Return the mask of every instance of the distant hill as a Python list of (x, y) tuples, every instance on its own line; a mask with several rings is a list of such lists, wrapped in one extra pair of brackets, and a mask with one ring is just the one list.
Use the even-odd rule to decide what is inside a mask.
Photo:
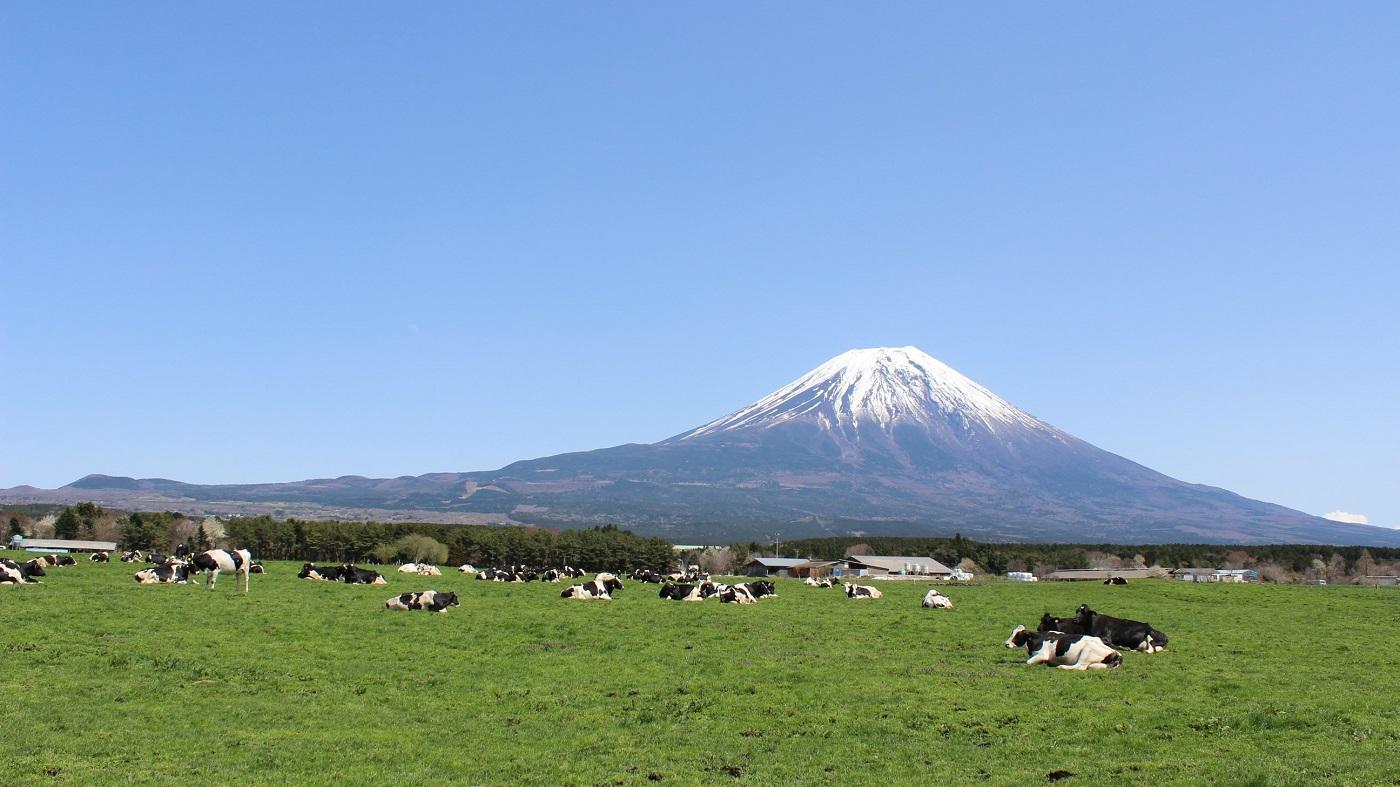
[(6, 490), (0, 499), (95, 500), (104, 504), (170, 508), (194, 513), (227, 512), (450, 521), (509, 521), (567, 527), (609, 522), (687, 542), (728, 542), (780, 533), (786, 538), (865, 533), (876, 535), (939, 535), (957, 532), (984, 540), (1139, 543), (1307, 543), (1400, 545), (1400, 531), (1335, 522), (1209, 486), (1184, 483), (1094, 446), (1033, 417), (915, 347), (855, 350), (842, 354), (761, 400), (714, 421), (655, 444), (633, 444), (517, 462), (498, 470), (375, 479), (358, 476), (256, 485), (195, 485), (166, 480), (90, 475), (58, 490)]

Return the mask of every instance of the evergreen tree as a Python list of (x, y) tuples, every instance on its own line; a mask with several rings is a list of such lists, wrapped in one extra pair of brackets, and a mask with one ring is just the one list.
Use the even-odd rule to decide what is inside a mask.
[(54, 523), (54, 534), (56, 538), (68, 540), (77, 539), (81, 523), (81, 519), (72, 507), (66, 507)]

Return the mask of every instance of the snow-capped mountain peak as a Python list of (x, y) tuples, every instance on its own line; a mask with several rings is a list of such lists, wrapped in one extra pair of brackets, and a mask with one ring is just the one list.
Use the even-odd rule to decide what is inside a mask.
[(1011, 427), (1054, 432), (1051, 427), (1023, 412), (980, 385), (916, 347), (853, 349), (837, 356), (753, 404), (666, 442), (675, 442), (743, 430), (765, 429), (791, 422), (812, 422), (825, 430), (849, 435), (873, 427), (887, 433), (898, 424), (917, 425), (941, 431), (951, 426), (999, 433)]

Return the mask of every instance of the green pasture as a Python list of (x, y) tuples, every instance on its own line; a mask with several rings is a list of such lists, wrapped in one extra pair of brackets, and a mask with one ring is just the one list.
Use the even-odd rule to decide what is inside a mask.
[[(437, 579), (391, 574), (389, 587), (297, 581), (295, 563), (270, 563), (245, 597), (226, 576), (218, 586), (138, 586), (129, 565), (77, 565), (50, 571), (42, 586), (0, 586), (0, 784), (218, 781), (227, 784), (823, 784), (1039, 783), (1058, 770), (1074, 774), (1061, 783), (1390, 784), (1400, 779), (1400, 591), (1384, 588), (1195, 585), (1146, 580), (1128, 585), (990, 582), (947, 588), (954, 610), (921, 610), (925, 582), (883, 582), (881, 600), (850, 601), (840, 592), (780, 580), (779, 597), (748, 606), (661, 601), (654, 586), (630, 582), (612, 603), (561, 600), (558, 585), (483, 583), (454, 572)], [(1016, 622), (1034, 626), (1043, 611), (1069, 614), (1082, 601), (1105, 613), (1146, 620), (1171, 637), (1167, 653), (1126, 655), (1122, 670), (1080, 673), (1023, 665), (1025, 654), (1001, 646)], [(463, 603), (444, 614), (387, 612), (382, 603), (395, 593), (427, 589), (456, 590)]]

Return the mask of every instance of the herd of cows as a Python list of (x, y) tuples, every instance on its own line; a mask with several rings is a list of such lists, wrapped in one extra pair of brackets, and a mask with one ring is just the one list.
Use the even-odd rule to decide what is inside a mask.
[[(1083, 603), (1072, 617), (1057, 617), (1045, 612), (1035, 632), (1018, 624), (1004, 644), (1008, 648), (1026, 648), (1028, 665), (1042, 664), (1068, 670), (1109, 669), (1122, 666), (1121, 650), (1157, 653), (1166, 648), (1167, 636), (1147, 623), (1100, 614)], [(220, 572), (242, 577), (245, 593), (249, 591), (249, 574), (265, 572), (247, 550), (212, 549), (193, 555), (183, 546), (172, 556), (126, 552), (120, 559), (128, 563), (147, 561), (153, 565), (135, 572), (134, 579), (141, 584), (191, 584), (199, 574), (208, 574), (208, 587), (213, 590)], [(640, 568), (629, 575), (633, 581), (660, 585), (658, 596), (665, 601), (702, 602), (714, 598), (721, 603), (750, 604), (777, 595), (774, 583), (762, 579), (726, 585), (693, 568), (666, 575)], [(480, 569), (464, 564), (458, 570), (481, 581), (554, 583), (586, 576), (584, 571), (567, 565), (562, 568), (515, 566)], [(0, 557), (0, 584), (37, 584), (50, 568), (76, 565), (74, 556), (63, 554), (46, 554), (22, 563)], [(299, 579), (377, 585), (388, 584), (382, 573), (350, 564), (322, 567), (308, 561), (297, 575)], [(398, 594), (384, 603), (387, 610), (423, 610), (441, 613), (461, 603), (455, 593), (431, 590)], [(616, 574), (602, 571), (592, 579), (565, 587), (559, 597), (578, 600), (608, 600), (625, 586)], [(804, 584), (816, 588), (842, 588), (847, 598), (854, 600), (879, 600), (883, 595), (877, 587), (808, 577)], [(398, 572), (422, 576), (441, 576), (441, 569), (423, 562), (399, 565)], [(924, 595), (922, 607), (952, 609), (953, 601), (934, 587)], [(91, 553), (91, 562), (106, 563), (111, 559), (107, 552)]]

